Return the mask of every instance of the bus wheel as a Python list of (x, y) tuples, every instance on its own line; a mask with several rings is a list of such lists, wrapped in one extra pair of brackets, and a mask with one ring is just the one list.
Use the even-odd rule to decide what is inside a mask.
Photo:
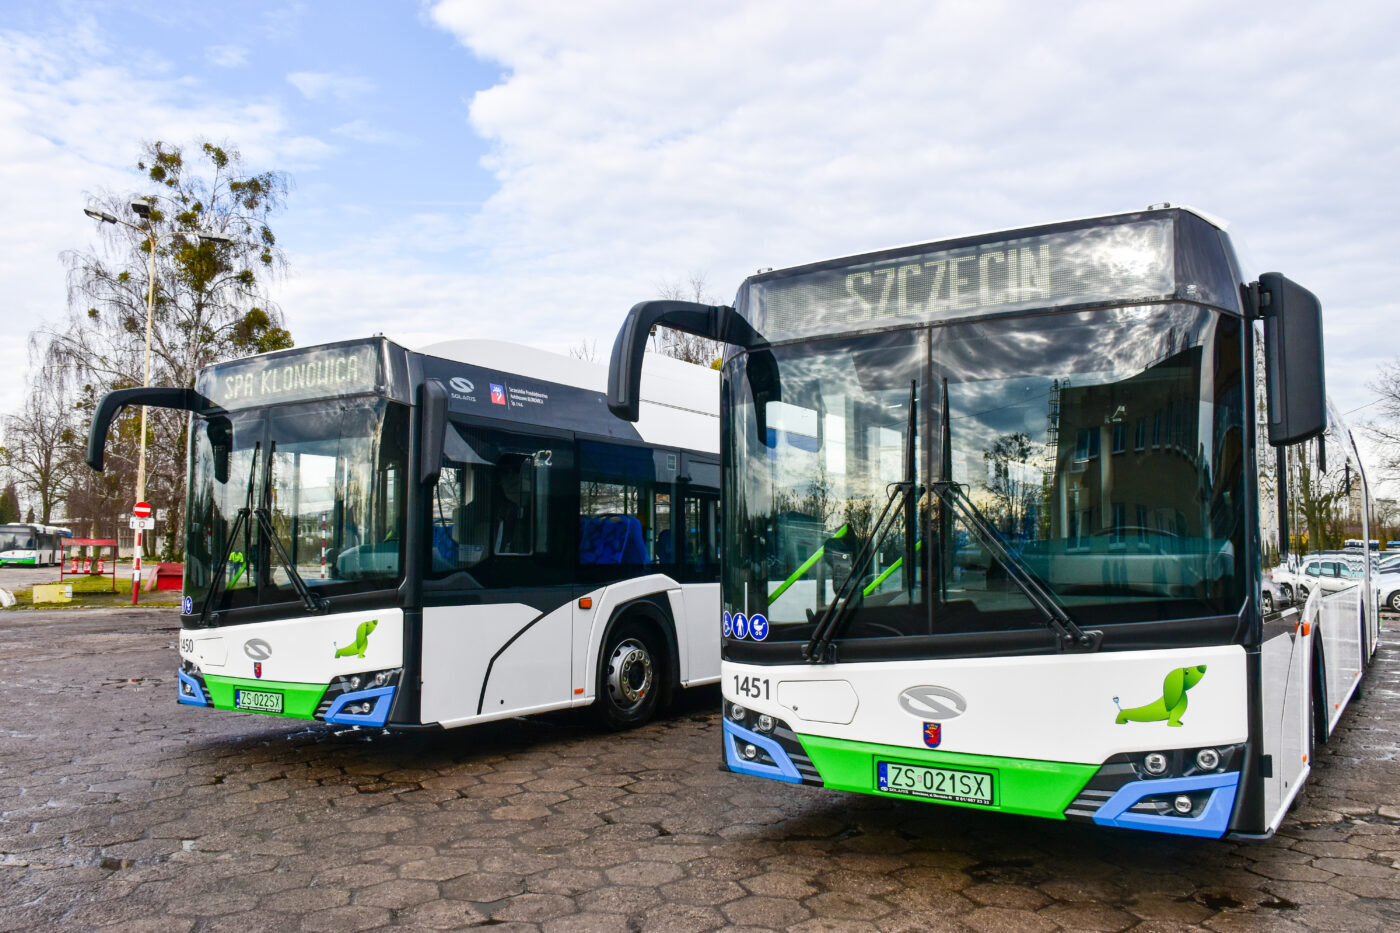
[(615, 627), (601, 656), (596, 709), (602, 724), (611, 729), (622, 730), (638, 726), (649, 720), (656, 710), (663, 687), (664, 665), (660, 648), (660, 639), (653, 629), (635, 621), (623, 621)]

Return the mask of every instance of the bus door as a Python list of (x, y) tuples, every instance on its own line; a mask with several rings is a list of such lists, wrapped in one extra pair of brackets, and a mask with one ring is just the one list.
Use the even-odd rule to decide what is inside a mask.
[(432, 501), (431, 561), (425, 574), (422, 713), (424, 721), (455, 722), (565, 704), (572, 699), (572, 580), (574, 518), (572, 446), (566, 439), (471, 427), (453, 422), (447, 430), (443, 467)]

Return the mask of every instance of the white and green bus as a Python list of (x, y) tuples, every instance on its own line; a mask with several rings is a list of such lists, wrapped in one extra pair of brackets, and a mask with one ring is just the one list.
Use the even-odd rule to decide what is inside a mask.
[(742, 283), (733, 307), (647, 301), (632, 308), (613, 349), (609, 403), (622, 418), (635, 418), (645, 337), (657, 323), (727, 342), (721, 386), (724, 536), (721, 625), (724, 757), (731, 771), (774, 780), (1020, 814), (1198, 836), (1263, 836), (1274, 831), (1309, 773), (1311, 749), (1334, 729), (1376, 648), (1379, 620), (1371, 582), (1265, 610), (1261, 596), (1262, 554), (1287, 551), (1288, 475), (1345, 477), (1369, 538), (1366, 480), (1348, 430), (1324, 402), (1320, 305), (1281, 274), (1245, 275), (1221, 223), (1196, 211), (1168, 207), (917, 245), (757, 274)]
[(0, 566), (56, 566), (63, 560), (63, 540), (71, 535), (71, 531), (65, 527), (27, 523), (0, 525)]
[(719, 672), (718, 597), (718, 373), (666, 358), (655, 363), (638, 424), (620, 422), (606, 409), (606, 368), (519, 345), (480, 340), (451, 341), (413, 352), (381, 337), (278, 352), (212, 365), (192, 388), (136, 388), (106, 395), (90, 428), (88, 460), (98, 470), (110, 422), (125, 405), (155, 405), (190, 411), (189, 476), (178, 698), (181, 704), (306, 718), (342, 725), (444, 728), (590, 704), (616, 729), (643, 723), (675, 689), (717, 681)]

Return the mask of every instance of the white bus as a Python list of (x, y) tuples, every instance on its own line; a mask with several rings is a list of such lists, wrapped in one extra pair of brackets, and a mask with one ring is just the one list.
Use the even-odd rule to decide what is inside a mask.
[(658, 358), (637, 425), (620, 422), (605, 407), (605, 368), (526, 347), (490, 341), (450, 341), (415, 352), (378, 338), (273, 353), (216, 365), (202, 372), (195, 389), (132, 389), (107, 395), (92, 424), (88, 461), (98, 469), (111, 418), (125, 405), (159, 405), (192, 411), (179, 702), (373, 727), (449, 727), (595, 703), (604, 722), (619, 729), (646, 721), (675, 688), (715, 682), (718, 676), (718, 486), (717, 372)]
[(38, 524), (10, 524), (0, 526), (0, 566), (54, 566), (60, 563), (63, 557), (63, 539), (72, 535), (71, 531), (63, 527)]
[(725, 539), (722, 585), (724, 756), (731, 771), (782, 781), (1111, 826), (1208, 837), (1271, 834), (1308, 775), (1313, 745), (1327, 740), (1369, 664), (1380, 632), (1370, 571), (1338, 593), (1314, 592), (1304, 606), (1263, 606), (1261, 554), (1287, 552), (1290, 487), (1302, 473), (1368, 503), (1365, 475), (1346, 426), (1324, 404), (1320, 307), (1314, 297), (1279, 274), (1245, 275), (1221, 224), (1195, 211), (1165, 208), (930, 243), (762, 273), (743, 282), (733, 307), (649, 301), (633, 308), (613, 349), (609, 404), (621, 417), (636, 417), (645, 335), (658, 323), (728, 342), (722, 378)]

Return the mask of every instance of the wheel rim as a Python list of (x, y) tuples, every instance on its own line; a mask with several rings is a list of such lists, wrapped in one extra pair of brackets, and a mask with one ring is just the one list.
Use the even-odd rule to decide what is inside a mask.
[(1389, 601), (1390, 607), (1395, 611), (1400, 612), (1400, 591), (1392, 594)]
[(625, 711), (639, 707), (650, 693), (654, 678), (654, 664), (646, 646), (636, 639), (628, 638), (618, 644), (609, 660), (607, 683), (609, 694), (615, 706)]

